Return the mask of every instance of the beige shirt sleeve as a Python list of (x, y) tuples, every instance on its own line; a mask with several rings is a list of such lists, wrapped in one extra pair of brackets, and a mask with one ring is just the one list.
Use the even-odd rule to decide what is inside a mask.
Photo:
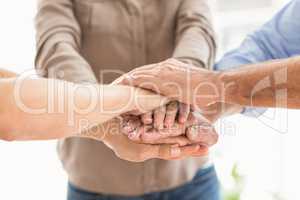
[(72, 0), (38, 0), (38, 12), (36, 18), (36, 29), (37, 53), (35, 63), (37, 69), (42, 71), (44, 77), (56, 78), (79, 83), (80, 82), (87, 82), (96, 83), (97, 79), (93, 73), (91, 68), (86, 60), (80, 55), (81, 35), (81, 30), (77, 20), (74, 14), (74, 6)]
[(212, 20), (211, 13), (207, 0), (182, 0), (177, 16), (176, 33), (176, 47), (174, 52), (173, 57), (185, 62), (192, 64), (196, 66), (203, 67), (211, 69), (213, 64), (214, 64), (216, 52), (216, 44), (214, 32), (212, 24)]

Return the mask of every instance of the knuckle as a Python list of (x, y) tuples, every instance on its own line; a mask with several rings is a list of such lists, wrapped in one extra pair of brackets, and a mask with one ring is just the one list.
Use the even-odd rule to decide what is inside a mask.
[(167, 111), (171, 113), (177, 112), (178, 108), (176, 103), (170, 103), (167, 107)]
[(178, 60), (174, 58), (170, 58), (168, 59), (163, 62), (164, 64), (174, 66), (175, 65), (176, 66), (180, 66), (184, 64), (185, 63), (183, 63)]
[(160, 115), (164, 113), (163, 110), (159, 109), (156, 109), (154, 112), (155, 115)]
[(187, 134), (186, 134), (188, 139), (195, 142), (199, 140), (198, 134), (199, 133), (194, 131), (194, 129), (193, 131), (194, 127), (190, 127)]

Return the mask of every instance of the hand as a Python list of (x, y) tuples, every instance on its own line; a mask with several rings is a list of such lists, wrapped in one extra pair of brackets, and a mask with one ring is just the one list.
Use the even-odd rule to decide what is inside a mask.
[[(203, 145), (210, 146), (214, 145), (218, 139), (218, 135), (212, 125), (214, 123), (219, 119), (223, 117), (239, 113), (243, 110), (243, 107), (238, 105), (222, 103), (218, 102), (206, 107), (201, 112), (193, 112), (189, 114), (189, 118), (187, 120), (187, 124), (176, 124), (172, 129), (164, 129), (156, 132), (153, 128), (150, 132), (144, 128), (142, 132), (138, 132), (138, 134), (133, 137), (130, 134), (128, 135), (132, 140), (137, 141), (144, 143), (157, 143), (164, 142), (176, 143), (176, 142), (180, 145), (185, 145), (198, 143)], [(139, 124), (132, 124), (136, 126)], [(177, 129), (174, 127), (178, 127)]]
[(177, 122), (171, 127), (164, 128), (159, 130), (155, 129), (152, 125), (143, 125), (139, 117), (135, 116), (130, 116), (124, 119), (124, 123), (122, 127), (122, 131), (131, 140), (139, 143), (158, 144), (166, 143), (167, 144), (178, 144), (178, 146), (183, 146), (197, 143), (205, 146), (211, 146), (215, 144), (218, 139), (218, 135), (213, 127), (208, 120), (204, 118), (200, 115), (195, 113), (190, 113), (188, 117), (187, 122), (183, 124)]
[[(168, 144), (181, 146), (185, 146), (191, 144), (191, 142), (184, 136), (185, 132), (185, 128), (183, 124), (174, 123), (173, 127), (165, 128), (159, 130), (155, 128), (154, 128), (153, 124), (149, 125), (144, 125), (139, 116), (128, 115), (123, 117), (122, 132), (131, 140), (138, 143), (149, 144)], [(165, 138), (164, 136), (165, 133)]]
[(149, 65), (134, 69), (134, 70), (116, 80), (116, 81), (120, 83), (148, 89), (163, 95), (177, 100), (187, 104), (191, 104), (200, 108), (206, 107), (210, 104), (221, 101), (223, 87), (219, 73), (191, 66), (178, 61), (174, 59), (169, 59), (169, 60), (156, 64)]
[(141, 116), (141, 121), (142, 121), (144, 125), (150, 125), (153, 123), (154, 128), (158, 129), (162, 129), (165, 127), (169, 128), (173, 127), (174, 124), (177, 118), (179, 123), (185, 123), (187, 119), (190, 112), (190, 106), (186, 104), (180, 103), (176, 101), (172, 101), (166, 105), (155, 109), (154, 111), (151, 111), (142, 115)]
[[(115, 128), (110, 128), (110, 130), (115, 130), (115, 133), (112, 131), (108, 134), (107, 133), (102, 141), (108, 146), (108, 147), (112, 149), (117, 156), (122, 159), (134, 162), (142, 162), (146, 160), (155, 158), (168, 160), (181, 159), (192, 154), (197, 152), (197, 154), (203, 156), (208, 154), (208, 150), (207, 147), (196, 144), (197, 145), (192, 145), (181, 147), (174, 145), (162, 144), (164, 145), (141, 144), (134, 142), (129, 139), (123, 134), (120, 133), (120, 121), (116, 121), (114, 124)], [(106, 130), (108, 129), (103, 129)]]

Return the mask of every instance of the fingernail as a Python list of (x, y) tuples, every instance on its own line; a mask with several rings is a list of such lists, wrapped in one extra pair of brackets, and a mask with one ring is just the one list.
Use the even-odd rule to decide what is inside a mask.
[(177, 147), (173, 147), (175, 148), (171, 148), (171, 155), (172, 157), (176, 157), (180, 156), (181, 152), (181, 149)]

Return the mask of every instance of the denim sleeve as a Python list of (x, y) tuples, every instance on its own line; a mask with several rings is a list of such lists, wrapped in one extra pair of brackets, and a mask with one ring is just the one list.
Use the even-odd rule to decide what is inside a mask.
[[(256, 31), (248, 36), (238, 48), (226, 54), (214, 67), (214, 69), (223, 71), (241, 67), (246, 64), (262, 62), (274, 59), (279, 59), (286, 58), (300, 54), (300, 6), (300, 0), (294, 0), (290, 2), (283, 8), (269, 21)], [(258, 117), (268, 109), (262, 108), (245, 108), (242, 114), (253, 117)]]

